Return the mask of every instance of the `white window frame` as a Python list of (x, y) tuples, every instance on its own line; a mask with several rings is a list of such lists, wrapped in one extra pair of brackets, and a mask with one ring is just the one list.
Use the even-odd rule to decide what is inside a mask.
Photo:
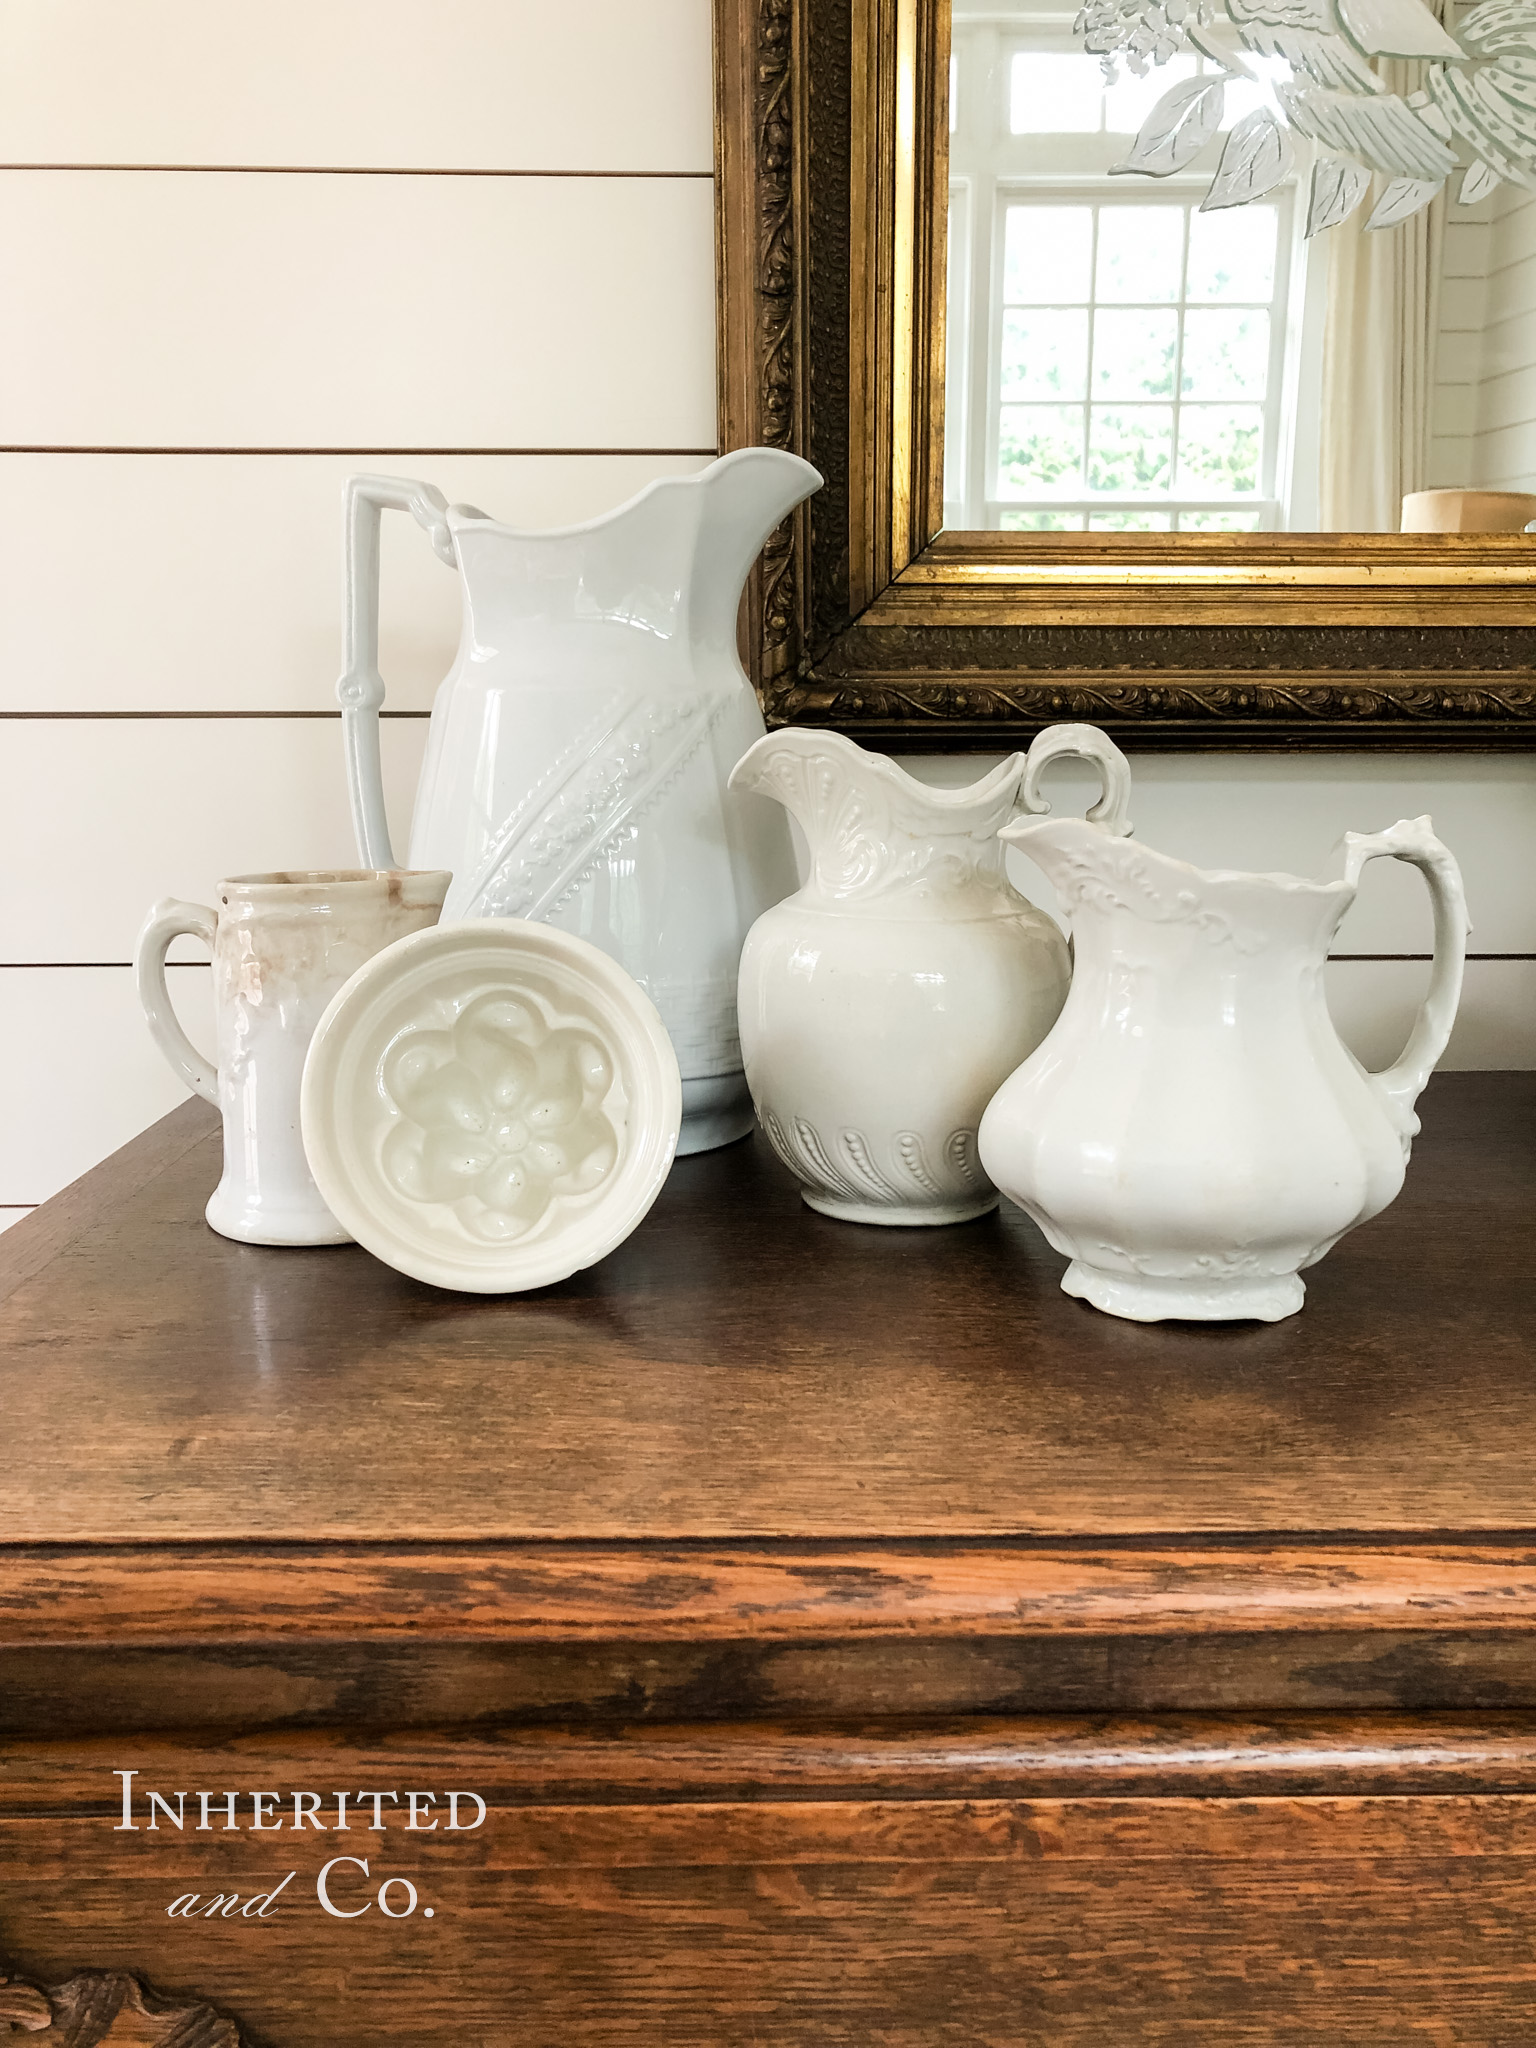
[[(1282, 521), (1277, 484), (1284, 396), (1293, 194), (1286, 189), (1267, 196), (1277, 212), (1276, 269), (1270, 298), (1265, 302), (1168, 300), (1151, 303), (1087, 300), (1090, 364), (1095, 313), (1099, 310), (1177, 311), (1181, 338), (1170, 399), (1144, 402), (1171, 405), (1176, 432), (1183, 407), (1214, 401), (1186, 400), (1181, 393), (1183, 313), (1188, 310), (1246, 310), (1260, 305), (1270, 316), (1270, 340), (1258, 489), (1254, 493), (1180, 494), (1171, 479), (1167, 491), (1138, 494), (1095, 493), (1085, 487), (1075, 495), (1008, 496), (998, 488), (1002, 399), (1003, 269), (1007, 213), (1015, 206), (1085, 205), (1093, 209), (1095, 254), (1100, 207), (1181, 207), (1186, 214), (1185, 247), (1187, 252), (1188, 220), (1204, 191), (1204, 181), (1160, 181), (1149, 189), (1137, 181), (1083, 181), (1044, 188), (1039, 182), (1000, 178), (995, 185), (992, 228), (990, 315), (985, 369), (987, 436), (983, 456), (986, 491), (981, 502), (985, 527), (999, 528), (1006, 513), (1026, 510), (1085, 515), (1140, 510), (1171, 513), (1176, 524), (1179, 513), (1213, 511), (1258, 512), (1260, 530), (1274, 530)], [(1085, 475), (1090, 416), (1095, 403), (1130, 404), (1136, 400), (1095, 401), (1090, 385), (1083, 401)], [(973, 346), (972, 376), (982, 369)], [(1090, 265), (1090, 292), (1096, 271), (1096, 261)]]

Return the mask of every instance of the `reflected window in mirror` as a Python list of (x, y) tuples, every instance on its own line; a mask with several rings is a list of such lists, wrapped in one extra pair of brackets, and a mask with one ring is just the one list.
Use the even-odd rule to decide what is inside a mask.
[[(1502, 80), (1468, 68), (1488, 37), (1460, 0), (1388, 0), (1391, 32), (1422, 56), (1372, 55), (1350, 43), (1342, 17), (1293, 61), (1267, 49), (1273, 6), (1189, 12), (1095, 1), (1081, 12), (1048, 0), (952, 0), (944, 516), (950, 530), (1397, 531), (1409, 492), (1536, 492), (1536, 293), (1521, 299), (1518, 280), (1536, 270), (1536, 203), (1524, 165), (1464, 136), (1436, 110), (1451, 90), (1491, 88)], [(1529, 62), (1536, 78), (1536, 9), (1521, 5)], [(1162, 22), (1165, 32), (1141, 49), (1135, 25)], [(1301, 61), (1340, 71), (1325, 88)], [(1326, 113), (1338, 135), (1311, 134)]]

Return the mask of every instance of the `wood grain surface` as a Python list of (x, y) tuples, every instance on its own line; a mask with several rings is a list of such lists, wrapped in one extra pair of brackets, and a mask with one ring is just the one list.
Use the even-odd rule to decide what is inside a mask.
[[(1236, 2043), (1523, 2043), (1536, 2025), (1530, 1877), (1536, 1868), (1535, 1724), (1342, 1720), (1238, 1723), (1197, 1716), (1175, 1724), (1010, 1723), (989, 1728), (667, 1730), (512, 1737), (460, 1731), (413, 1738), (139, 1742), (131, 1749), (141, 1788), (215, 1786), (479, 1789), (488, 1817), (474, 1832), (408, 1832), (388, 1808), (385, 1829), (335, 1830), (189, 1831), (121, 1831), (112, 1744), (0, 1747), (0, 1925), (14, 1965), (34, 1982), (58, 1981), (81, 1957), (229, 2013), (254, 2048), (612, 2044), (1049, 2044)], [(416, 1910), (385, 1920), (375, 1893), (384, 1876), (414, 1885)], [(332, 1869), (328, 1897), (357, 1919), (332, 1919), (319, 1907), (316, 1877), (339, 1854), (368, 1860)], [(267, 1918), (222, 1909), (263, 1897), (293, 1871)]]
[[(101, 1213), (69, 1194), (78, 1228), (65, 1243), (48, 1206), (0, 1240), (0, 1275), (22, 1273), (0, 1308), (0, 1406), (6, 1429), (0, 1540), (19, 1543), (598, 1540), (1055, 1536), (1529, 1532), (1536, 1524), (1536, 1260), (1531, 1257), (1536, 1076), (1462, 1075), (1433, 1082), (1404, 1196), (1313, 1270), (1305, 1311), (1279, 1326), (1135, 1326), (1102, 1316), (1059, 1293), (1061, 1263), (1017, 1209), (944, 1231), (890, 1231), (833, 1222), (804, 1209), (785, 1173), (753, 1142), (680, 1162), (651, 1217), (618, 1253), (562, 1286), (506, 1300), (453, 1297), (400, 1277), (353, 1247), (289, 1252), (234, 1245), (206, 1230), (199, 1213), (216, 1173), (216, 1140), (174, 1149), (209, 1113), (193, 1105), (139, 1144), (163, 1148), (158, 1171)], [(120, 1182), (133, 1168), (132, 1148), (103, 1174)]]
[(1139, 1547), (1134, 1549), (945, 1543), (892, 1538), (879, 1548), (498, 1543), (421, 1546), (128, 1545), (102, 1551), (63, 1546), (0, 1546), (0, 1635), (8, 1646), (108, 1643), (124, 1648), (193, 1641), (212, 1645), (308, 1636), (354, 1641), (539, 1642), (563, 1645), (620, 1638), (650, 1642), (795, 1641), (1183, 1634), (1193, 1629), (1435, 1632), (1448, 1626), (1502, 1633), (1536, 1629), (1536, 1548), (1436, 1543)]

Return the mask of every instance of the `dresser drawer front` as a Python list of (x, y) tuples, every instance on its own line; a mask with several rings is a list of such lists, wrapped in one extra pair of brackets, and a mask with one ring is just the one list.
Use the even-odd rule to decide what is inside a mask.
[(99, 2016), (77, 2027), (56, 1990), (60, 2044), (226, 2048), (215, 2017), (154, 2016), (156, 1999), (224, 2014), (250, 2048), (566, 2048), (582, 2042), (929, 2048), (932, 2043), (1368, 2043), (1525, 2041), (1536, 2030), (1536, 1748), (1520, 1728), (1398, 1722), (1252, 1726), (1195, 1719), (1176, 1723), (972, 1722), (901, 1731), (676, 1728), (587, 1736), (548, 1732), (12, 1745), (0, 1752), (0, 1948), (16, 1978), (46, 1991), (90, 1970), (139, 1979), (150, 2003), (99, 1996)]

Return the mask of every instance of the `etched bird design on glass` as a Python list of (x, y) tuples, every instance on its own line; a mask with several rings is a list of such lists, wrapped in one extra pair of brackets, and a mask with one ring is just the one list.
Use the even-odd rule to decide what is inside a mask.
[(1264, 98), (1228, 129), (1202, 211), (1244, 205), (1279, 186), (1296, 168), (1296, 135), (1314, 147), (1305, 230), (1309, 237), (1348, 218), (1382, 179), (1365, 228), (1390, 229), (1424, 208), (1459, 171), (1459, 203), (1473, 205), (1504, 180), (1536, 190), (1536, 6), (1529, 0), (1482, 0), (1451, 30), (1423, 0), (1086, 0), (1074, 24), (1086, 50), (1101, 57), (1107, 82), (1168, 66), (1174, 80), (1152, 108), (1116, 173), (1163, 177), (1186, 171), (1220, 134), (1233, 87)]

